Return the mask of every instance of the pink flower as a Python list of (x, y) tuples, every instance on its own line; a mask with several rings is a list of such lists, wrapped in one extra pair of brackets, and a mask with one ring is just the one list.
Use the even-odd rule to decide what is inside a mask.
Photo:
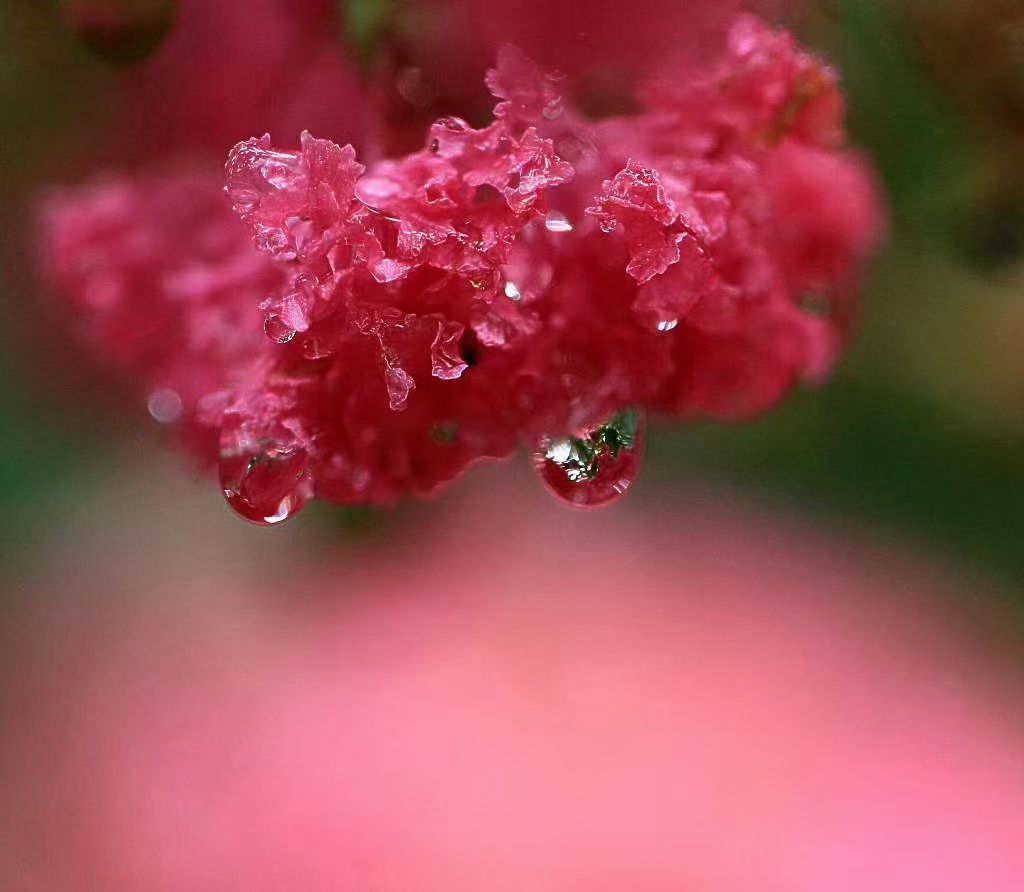
[(770, 16), (799, 4), (793, 0), (640, 0), (626, 7), (620, 0), (565, 0), (556, 4), (541, 0), (437, 0), (433, 2), (397, 4), (397, 15), (401, 30), (416, 37), (402, 45), (411, 71), (418, 72), (428, 87), (445, 98), (461, 97), (461, 108), (478, 108), (483, 98), (477, 91), (478, 72), (490, 64), (501, 45), (513, 44), (548, 70), (558, 70), (568, 76), (567, 98), (583, 103), (588, 110), (616, 108), (630, 104), (630, 92), (639, 79), (667, 66), (688, 76), (716, 54), (733, 18), (744, 9)]
[(143, 400), (163, 394), (174, 408), (160, 421), (179, 421), (189, 437), (195, 438), (205, 459), (213, 461), (217, 433), (194, 423), (195, 403), (213, 389), (229, 386), (270, 349), (254, 309), (267, 293), (285, 281), (284, 273), (255, 252), (223, 200), (219, 177), (190, 167), (135, 177), (111, 177), (81, 188), (54, 193), (42, 206), (46, 232), (44, 261), (83, 341), (112, 365), (141, 383)]
[(124, 74), (115, 105), (115, 135), (111, 149), (133, 161), (156, 158), (162, 160), (175, 153), (208, 153), (211, 158), (223, 156), (224, 148), (262, 128), (280, 128), (294, 133), (306, 126), (338, 138), (364, 133), (368, 125), (354, 65), (342, 52), (332, 0), (175, 0), (176, 12), (172, 27), (156, 53)]
[[(315, 495), (335, 503), (388, 502), (404, 494), (432, 494), (475, 461), (507, 455), (522, 443), (538, 449), (548, 484), (561, 473), (570, 501), (592, 505), (628, 488), (640, 461), (620, 458), (643, 443), (638, 419), (629, 434), (607, 423), (614, 417), (640, 419), (645, 408), (665, 417), (743, 419), (774, 406), (796, 383), (820, 381), (835, 361), (850, 318), (850, 291), (882, 228), (874, 183), (863, 161), (842, 147), (842, 102), (834, 73), (786, 35), (747, 15), (736, 20), (717, 57), (686, 77), (655, 76), (637, 93), (642, 109), (626, 116), (587, 120), (562, 93), (567, 83), (506, 46), (486, 81), (497, 101), (492, 124), (478, 129), (453, 116), (434, 123), (417, 153), (363, 165), (353, 149), (304, 134), (297, 150), (279, 148), (266, 136), (237, 144), (227, 164), (227, 190), (259, 253), (237, 262), (244, 279), (225, 299), (215, 277), (192, 276), (198, 297), (183, 304), (169, 287), (200, 246), (184, 205), (210, 193), (182, 198), (181, 214), (164, 215), (156, 198), (165, 180), (130, 188), (141, 208), (122, 242), (104, 241), (90, 192), (65, 200), (58, 275), (77, 303), (112, 278), (122, 284), (112, 319), (144, 312), (159, 341), (160, 319), (174, 318), (176, 331), (150, 349), (178, 371), (157, 386), (181, 389), (196, 429), (220, 430), (219, 456), (224, 493), (245, 517), (270, 522), (292, 515)], [(248, 322), (232, 333), (251, 346), (206, 352), (181, 332), (214, 332), (221, 312), (259, 303), (267, 339), (255, 338)], [(212, 208), (207, 212), (235, 256), (238, 232)], [(97, 240), (110, 247), (101, 264), (90, 264), (81, 247)], [(148, 276), (148, 307), (130, 303), (135, 278)], [(157, 245), (148, 261), (137, 258), (131, 228), (147, 244)]]
[[(1, 735), (0, 888), (20, 892), (91, 889), (107, 892), (497, 892), (643, 892), (791, 890), (802, 892), (1019, 892), (1024, 881), (1024, 740), (1019, 661), (998, 652), (1019, 634), (999, 607), (1000, 632), (975, 630), (967, 615), (985, 601), (984, 584), (908, 560), (887, 542), (840, 540), (772, 513), (753, 517), (730, 507), (721, 494), (693, 493), (671, 504), (567, 518), (513, 479), (492, 479), (483, 498), (454, 500), (434, 513), (429, 530), (386, 536), (323, 562), (285, 538), (242, 545), (217, 513), (167, 494), (164, 481), (139, 481), (140, 498), (166, 504), (172, 519), (114, 497), (101, 500), (107, 529), (98, 530), (92, 513), (65, 529), (39, 562), (50, 582), (35, 584), (0, 632)], [(113, 553), (81, 547), (99, 537), (116, 545)]]

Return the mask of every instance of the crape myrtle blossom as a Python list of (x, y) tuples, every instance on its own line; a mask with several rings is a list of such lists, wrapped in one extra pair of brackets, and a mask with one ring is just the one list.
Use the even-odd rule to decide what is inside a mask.
[(115, 138), (107, 150), (131, 161), (165, 160), (172, 154), (200, 155), (211, 162), (222, 159), (226, 147), (262, 128), (277, 128), (296, 133), (304, 127), (316, 128), (325, 136), (349, 139), (367, 127), (354, 63), (346, 57), (338, 40), (334, 0), (174, 0), (174, 24), (152, 58), (121, 73), (121, 89), (113, 104)]
[[(820, 382), (836, 360), (851, 314), (850, 294), (882, 223), (872, 176), (860, 158), (843, 147), (842, 102), (833, 70), (754, 17), (737, 18), (717, 58), (685, 77), (653, 76), (636, 91), (636, 113), (591, 121), (573, 108), (560, 75), (545, 72), (514, 47), (503, 47), (486, 83), (498, 101), (492, 124), (479, 129), (454, 116), (433, 123), (417, 153), (363, 165), (354, 150), (304, 133), (298, 147), (287, 150), (267, 136), (240, 142), (227, 160), (227, 192), (249, 235), (211, 211), (221, 237), (216, 250), (201, 245), (203, 227), (159, 211), (164, 179), (119, 184), (125, 202), (134, 204), (120, 241), (89, 222), (102, 195), (73, 192), (52, 215), (59, 285), (81, 303), (112, 286), (135, 294), (135, 276), (148, 277), (146, 317), (155, 332), (166, 318), (174, 330), (152, 357), (128, 362), (149, 383), (182, 393), (184, 427), (204, 458), (219, 461), (225, 494), (240, 514), (265, 523), (289, 517), (315, 495), (335, 503), (388, 502), (404, 494), (431, 494), (477, 459), (504, 457), (523, 443), (536, 449), (543, 476), (551, 487), (577, 504), (599, 504), (626, 489), (640, 461), (643, 409), (665, 417), (741, 420), (771, 408), (799, 381)], [(245, 320), (212, 352), (188, 332), (210, 332), (245, 309), (265, 330)], [(110, 313), (128, 330), (141, 308), (110, 298)], [(134, 252), (159, 242), (173, 247), (142, 260)], [(179, 281), (190, 269), (193, 296), (182, 300)], [(155, 363), (163, 370), (159, 381), (145, 370)]]
[(722, 0), (695, 2), (684, 0), (639, 0), (626, 9), (619, 0), (565, 0), (556, 4), (541, 0), (517, 0), (513, 3), (496, 0), (436, 0), (430, 3), (400, 0), (391, 5), (400, 31), (417, 35), (402, 46), (408, 69), (399, 71), (398, 91), (415, 107), (426, 105), (433, 95), (460, 104), (439, 110), (442, 115), (457, 107), (465, 118), (471, 117), (470, 110), (490, 111), (478, 74), (492, 65), (498, 48), (513, 44), (545, 69), (562, 71), (570, 80), (565, 94), (592, 113), (630, 105), (630, 92), (639, 80), (669, 63), (676, 74), (689, 74), (718, 52), (725, 34), (736, 15), (745, 8), (772, 17), (796, 4), (789, 0)]
[(283, 283), (283, 272), (257, 255), (224, 206), (220, 174), (186, 165), (143, 177), (107, 177), (81, 188), (53, 193), (43, 204), (48, 269), (66, 300), (79, 335), (87, 346), (144, 383), (146, 395), (168, 393), (179, 410), (163, 421), (176, 421), (180, 411), (186, 437), (194, 438), (201, 455), (216, 449), (216, 434), (192, 422), (193, 406), (213, 387), (224, 387), (260, 354), (264, 338), (254, 309), (267, 291)]
[[(519, 442), (591, 428), (628, 407), (644, 406), (676, 415), (743, 418), (773, 406), (798, 379), (819, 380), (832, 365), (839, 345), (846, 287), (875, 236), (878, 221), (869, 181), (858, 161), (840, 151), (842, 104), (832, 72), (755, 19), (743, 16), (732, 28), (724, 56), (706, 76), (686, 83), (652, 84), (644, 94), (645, 112), (589, 124), (563, 103), (558, 82), (512, 48), (503, 49), (487, 83), (498, 100), (494, 123), (480, 131), (453, 117), (432, 126), (422, 151), (364, 169), (350, 151), (305, 135), (299, 151), (277, 151), (268, 136), (238, 145), (228, 161), (228, 190), (258, 249), (290, 268), (289, 284), (263, 303), (267, 333), (282, 346), (265, 378), (233, 391), (224, 405), (229, 449), (250, 457), (267, 442), (290, 457), (301, 453), (318, 492), (332, 501), (388, 499), (405, 491), (429, 492), (473, 458), (506, 454)], [(809, 298), (838, 301), (835, 318), (822, 318), (801, 306)], [(835, 202), (842, 204), (843, 221), (816, 221)]]

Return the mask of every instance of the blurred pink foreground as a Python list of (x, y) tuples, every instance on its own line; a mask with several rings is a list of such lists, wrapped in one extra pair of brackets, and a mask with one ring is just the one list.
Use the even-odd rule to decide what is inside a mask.
[(7, 890), (245, 890), (557, 892), (980, 890), (1024, 889), (1024, 736), (1015, 668), (997, 666), (978, 634), (939, 603), (950, 586), (869, 546), (836, 543), (802, 529), (720, 508), (578, 516), (538, 496), (523, 503), (499, 488), (479, 504), (455, 503), (422, 536), (388, 535), (388, 547), (322, 563), (291, 557), (256, 566), (226, 558), (220, 573), (182, 570), (187, 548), (161, 566), (96, 569), (91, 585), (76, 576), (63, 596), (41, 591), (24, 602), (13, 639), (1, 643), (5, 731), (0, 746), (0, 888)]

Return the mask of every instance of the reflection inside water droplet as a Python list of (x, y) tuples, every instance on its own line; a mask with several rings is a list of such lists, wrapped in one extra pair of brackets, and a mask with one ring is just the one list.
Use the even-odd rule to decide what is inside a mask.
[(246, 438), (235, 416), (228, 416), (222, 429), (219, 464), (220, 480), (224, 496), (232, 510), (244, 519), (259, 525), (274, 525), (289, 519), (301, 511), (313, 498), (313, 484), (309, 469), (309, 458), (305, 450), (297, 446), (287, 446), (270, 439), (253, 441)]
[(636, 480), (642, 463), (645, 441), (645, 426), (642, 414), (637, 410), (626, 410), (605, 423), (589, 427), (572, 435), (557, 438), (542, 437), (534, 452), (534, 466), (544, 485), (556, 498), (578, 507), (598, 507), (610, 504), (622, 496)]
[(267, 337), (278, 344), (286, 344), (293, 340), (297, 333), (294, 329), (287, 325), (277, 315), (272, 315), (267, 318), (264, 323), (264, 331)]

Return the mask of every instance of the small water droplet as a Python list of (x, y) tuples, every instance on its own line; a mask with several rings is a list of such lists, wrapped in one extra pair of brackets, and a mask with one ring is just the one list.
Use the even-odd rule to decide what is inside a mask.
[(679, 320), (674, 318), (672, 319), (662, 320), (657, 323), (657, 330), (660, 332), (670, 332), (677, 328)]
[(556, 211), (550, 211), (547, 215), (545, 221), (545, 226), (548, 231), (555, 233), (564, 233), (573, 231), (573, 225), (563, 213)]
[(645, 425), (642, 413), (637, 410), (625, 410), (606, 423), (593, 426), (564, 437), (542, 437), (538, 443), (533, 456), (535, 468), (545, 486), (556, 498), (577, 507), (594, 508), (608, 505), (622, 496), (636, 480), (642, 463), (645, 443)]
[(542, 112), (542, 116), (549, 121), (555, 121), (561, 118), (564, 112), (564, 108), (560, 99), (546, 105)]
[(453, 132), (464, 132), (469, 129), (468, 123), (461, 118), (453, 116), (449, 116), (439, 119), (436, 123), (437, 125)]
[(165, 388), (154, 391), (148, 398), (147, 405), (149, 413), (154, 420), (161, 424), (172, 424), (179, 420), (183, 411), (183, 402), (178, 392), (170, 388)]
[(265, 320), (264, 327), (264, 331), (267, 337), (278, 344), (286, 344), (293, 340), (297, 333), (294, 329), (287, 325), (277, 316), (270, 316)]
[(520, 301), (522, 297), (520, 290), (513, 282), (507, 281), (504, 287), (504, 292), (507, 298), (513, 301)]
[(227, 416), (222, 429), (219, 465), (220, 480), (224, 496), (232, 510), (244, 519), (259, 525), (274, 525), (294, 517), (313, 499), (313, 483), (309, 471), (309, 459), (306, 450), (294, 445), (286, 445), (270, 440), (248, 441), (242, 432), (235, 416)]

